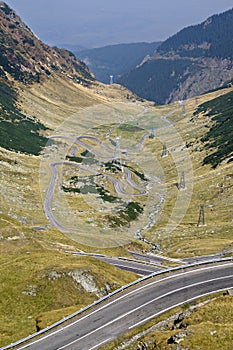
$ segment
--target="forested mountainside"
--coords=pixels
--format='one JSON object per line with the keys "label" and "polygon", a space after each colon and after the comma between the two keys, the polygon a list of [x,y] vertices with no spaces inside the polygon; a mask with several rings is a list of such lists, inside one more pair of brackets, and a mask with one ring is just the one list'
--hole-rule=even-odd
{"label": "forested mountainside", "polygon": [[160,45],[157,52],[162,55],[176,54],[182,57],[215,57],[225,59],[233,59],[233,9],[232,9],[223,13],[212,16],[202,23],[197,25],[187,27],[180,31],[176,34],[169,38]]}
{"label": "forested mountainside", "polygon": [[202,23],[197,25],[185,28],[165,41],[159,46],[155,55],[147,59],[145,63],[120,78],[119,82],[133,91],[142,97],[156,102],[160,104],[165,103],[169,103],[175,100],[182,100],[222,86],[227,82],[231,80],[233,76],[233,9],[232,9],[221,14],[212,16]]}
{"label": "forested mountainside", "polygon": [[96,79],[104,83],[110,83],[110,75],[113,75],[113,81],[115,81],[122,75],[128,72],[133,69],[142,62],[146,55],[154,55],[155,52],[160,43],[161,42],[146,43],[144,42],[138,43],[120,44],[114,45],[110,45],[103,47],[86,50],[78,51],[74,51],[74,52],[78,58],[84,61],[95,75]]}

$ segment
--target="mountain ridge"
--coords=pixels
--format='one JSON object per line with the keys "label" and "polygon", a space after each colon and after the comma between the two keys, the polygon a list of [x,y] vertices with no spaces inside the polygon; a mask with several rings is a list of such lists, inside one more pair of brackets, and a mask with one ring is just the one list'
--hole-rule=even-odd
{"label": "mountain ridge", "polygon": [[[136,98],[131,92],[121,87],[112,87],[108,90],[101,86],[95,79],[93,74],[85,64],[76,58],[74,54],[64,49],[50,46],[42,42],[9,6],[5,2],[0,2],[0,82],[0,146],[9,150],[31,154],[38,155],[48,140],[47,136],[50,132],[51,123],[49,122],[54,118],[45,118],[47,111],[41,107],[48,98],[46,91],[41,94],[43,84],[48,88],[47,94],[51,93],[54,99],[51,100],[55,106],[59,104],[58,97],[61,102],[65,99],[70,101],[71,106],[75,105],[76,110],[84,106],[99,102],[110,96],[111,92],[127,100],[126,95],[130,98]],[[29,94],[34,90],[39,99],[33,104],[34,96]],[[56,110],[57,116],[64,115],[64,111]],[[67,114],[70,109],[75,110],[66,106]],[[75,93],[77,102],[73,103]],[[58,96],[53,92],[59,90]],[[28,95],[25,99],[23,95]],[[29,95],[31,100],[27,100]]]}
{"label": "mountain ridge", "polygon": [[216,88],[223,86],[226,82],[231,80],[233,76],[233,8],[221,14],[212,16],[202,23],[198,25],[185,28],[169,38],[159,46],[155,55],[151,57],[141,66],[137,68],[120,78],[118,82],[130,89],[140,96],[147,99],[154,101],[160,104],[172,102],[176,100],[183,100]]}
{"label": "mountain ridge", "polygon": [[[43,77],[52,75],[54,72],[81,83],[88,84],[95,79],[92,74],[83,62],[79,61],[72,53],[66,50],[53,47],[53,48],[44,43],[36,36],[34,34],[28,26],[24,24],[18,15],[4,2],[0,2],[0,14],[1,18],[0,27],[0,38],[1,42],[0,63],[1,75],[3,74],[3,70],[11,75],[15,79],[28,84],[30,81],[39,82]],[[14,46],[14,52],[12,49]]]}
{"label": "mountain ridge", "polygon": [[108,45],[103,47],[83,50],[78,52],[74,51],[75,55],[86,63],[95,75],[96,79],[104,83],[110,83],[110,75],[112,75],[115,83],[119,77],[137,66],[145,57],[145,56],[154,54],[160,42],[154,42],[150,43],[144,42],[139,42],[137,43],[125,43],[113,45]]}
{"label": "mountain ridge", "polygon": [[[139,99],[128,90],[116,84],[105,85],[92,80],[76,71],[72,64],[70,70],[62,66],[62,56],[58,62],[64,70],[56,71],[47,66],[51,75],[41,70],[39,80],[34,74],[34,66],[44,64],[40,59],[27,71],[14,56],[23,54],[23,45],[18,46],[18,53],[14,42],[3,49],[12,54],[8,72],[3,68],[0,74],[0,153],[0,262],[1,266],[0,283],[0,346],[4,346],[48,326],[93,302],[101,295],[105,295],[136,279],[136,274],[119,269],[91,256],[72,255],[67,252],[95,253],[128,258],[133,258],[128,249],[142,253],[151,252],[151,246],[131,235],[127,244],[111,248],[102,248],[108,236],[106,232],[108,218],[114,229],[114,242],[119,243],[118,229],[125,233],[132,221],[138,230],[142,213],[150,203],[146,200],[141,207],[134,200],[124,207],[122,202],[123,194],[117,198],[117,189],[105,180],[110,176],[121,181],[126,191],[133,182],[132,194],[138,192],[139,185],[147,188],[152,194],[151,207],[145,213],[143,226],[147,225],[144,237],[160,246],[164,255],[180,259],[216,253],[226,256],[232,255],[232,209],[233,203],[232,150],[232,101],[233,95],[232,88],[223,89],[186,101],[183,112],[179,103],[163,106],[159,106]],[[51,164],[59,160],[63,164],[56,169],[61,176],[57,177],[50,208],[59,221],[65,219],[69,229],[73,219],[82,219],[87,228],[86,232],[92,241],[96,239],[99,225],[103,225],[102,246],[83,244],[79,233],[83,224],[76,223],[77,234],[60,232],[45,214],[45,205],[52,178]],[[179,191],[177,184],[187,149],[188,147],[194,173],[194,191],[189,205],[183,204],[188,190]],[[98,166],[94,153],[106,145],[103,156],[112,151],[122,135],[118,150],[133,149],[124,168],[129,170],[124,175],[118,161],[112,164],[103,158]],[[160,191],[165,186],[164,201],[161,213],[157,205],[158,198],[154,197],[155,191],[145,184],[151,179]],[[165,228],[180,211],[187,213],[171,234]],[[199,204],[205,204],[205,226],[197,226]],[[77,135],[88,135],[92,136],[82,144],[77,144]],[[136,152],[135,145],[139,146],[139,163],[130,157]],[[63,192],[62,185],[72,185],[73,192]],[[191,182],[185,169],[186,187]],[[77,171],[79,163],[89,170]],[[27,42],[28,51],[32,52],[35,48]],[[96,180],[90,170],[99,171]],[[81,182],[81,196],[75,188]],[[161,156],[165,145],[168,156]],[[11,72],[20,72],[19,80],[15,75]],[[92,181],[100,182],[97,188]],[[93,207],[93,200],[98,196],[97,201]],[[99,176],[104,168],[105,176]],[[176,205],[177,201],[181,206],[179,211]],[[6,28],[11,24],[10,16]],[[156,211],[158,215],[155,220],[153,216]],[[95,138],[102,143],[93,142]]]}
{"label": "mountain ridge", "polygon": [[[172,52],[176,53],[181,56],[188,57],[204,57],[233,58],[232,34],[232,26],[233,8],[220,14],[216,14],[208,18],[200,24],[190,26],[183,29],[163,42],[158,49],[158,53],[168,55]],[[213,31],[215,31],[214,35],[213,37]]]}

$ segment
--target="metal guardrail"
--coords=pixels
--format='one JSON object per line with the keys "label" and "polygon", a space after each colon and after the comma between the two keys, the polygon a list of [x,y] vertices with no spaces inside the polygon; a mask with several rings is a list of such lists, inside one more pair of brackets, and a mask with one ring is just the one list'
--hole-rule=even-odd
{"label": "metal guardrail", "polygon": [[49,331],[58,326],[68,321],[86,311],[106,300],[111,297],[137,284],[154,277],[160,275],[172,272],[202,265],[210,264],[215,263],[227,261],[233,261],[233,255],[232,257],[215,259],[203,261],[171,268],[167,270],[155,272],[149,275],[143,277],[133,282],[118,289],[95,301],[91,304],[68,316],[53,324],[38,332],[28,336],[22,339],[4,347],[0,348],[0,350],[4,350],[11,349],[21,344],[25,343],[34,338]]}
{"label": "metal guardrail", "polygon": [[[79,252],[69,251],[65,251],[68,253],[79,256],[89,256],[97,258],[117,258],[115,259],[126,261],[133,262],[144,265],[158,266],[162,269],[169,269],[169,267],[165,266],[163,266],[159,264],[144,260],[138,259],[134,259],[126,257],[110,257],[106,255],[102,254],[91,253]],[[178,262],[179,261],[175,262],[178,263]],[[172,260],[171,262],[173,262]],[[149,261],[149,258],[148,259]]]}
{"label": "metal guardrail", "polygon": [[140,265],[140,264],[145,266],[145,265],[149,266],[158,267],[165,270],[169,269],[169,267],[168,266],[164,266],[157,263],[155,263],[148,261],[144,260],[140,260],[129,258],[122,257],[118,257],[119,260],[122,260],[128,262],[136,263]]}

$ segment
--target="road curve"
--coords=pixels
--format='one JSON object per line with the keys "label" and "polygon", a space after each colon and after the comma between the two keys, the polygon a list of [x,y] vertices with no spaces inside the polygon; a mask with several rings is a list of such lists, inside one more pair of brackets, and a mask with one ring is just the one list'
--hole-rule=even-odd
{"label": "road curve", "polygon": [[105,255],[92,253],[78,252],[70,251],[66,252],[77,256],[91,256],[95,258],[106,262],[123,270],[130,271],[142,276],[150,275],[155,272],[164,271],[168,269],[169,268],[158,264],[154,264],[149,262],[125,258],[123,257],[110,257]]}
{"label": "road curve", "polygon": [[[54,192],[55,185],[58,177],[58,171],[56,167],[59,165],[65,165],[77,167],[85,170],[95,175],[101,174],[100,173],[88,166],[82,165],[78,163],[67,161],[60,161],[58,162],[54,162],[50,163],[50,166],[52,173],[50,181],[44,202],[44,212],[47,218],[53,226],[64,232],[73,232],[74,230],[64,227],[56,218],[51,207],[51,203]],[[109,175],[103,174],[107,179],[113,183],[115,190],[117,194],[126,196],[133,197],[143,196],[147,194],[147,191],[134,183],[128,171],[126,179],[130,186],[135,189],[139,191],[139,193],[131,193],[124,191],[122,182],[119,180]]]}
{"label": "road curve", "polygon": [[102,345],[118,337],[129,330],[140,325],[172,308],[211,293],[228,289],[233,287],[233,261],[210,265],[205,265],[194,268],[190,268],[170,273],[163,277],[152,278],[138,284],[134,288],[128,289],[110,298],[95,308],[76,319],[73,322],[51,332],[29,344],[19,347],[18,350],[26,349],[31,350],[92,350],[97,349]]}

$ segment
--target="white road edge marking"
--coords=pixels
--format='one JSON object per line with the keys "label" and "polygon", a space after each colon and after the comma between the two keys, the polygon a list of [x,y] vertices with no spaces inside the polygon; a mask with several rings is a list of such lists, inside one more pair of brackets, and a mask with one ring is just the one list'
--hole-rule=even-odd
{"label": "white road edge marking", "polygon": [[[233,277],[233,275],[227,275],[229,276],[224,276],[208,280],[207,280],[192,284],[188,286],[182,287],[172,291],[164,294],[149,301],[135,308],[120,316],[97,328],[85,335],[69,343],[62,347],[57,349],[58,350],[62,350],[78,342],[88,336],[106,327],[111,324],[112,324],[121,319],[144,307],[152,303],[157,300],[161,299],[164,297],[187,288],[187,287],[191,287],[210,282],[231,277]],[[180,305],[184,303],[184,302],[181,303],[177,305]],[[159,312],[163,314],[164,311]],[[193,299],[200,297],[198,296]],[[189,301],[190,300],[186,301],[185,302],[185,303]],[[167,311],[165,308],[165,312]],[[226,288],[222,289],[225,290]],[[174,306],[170,307],[173,308],[173,307]],[[207,295],[209,294],[208,292]]]}
{"label": "white road edge marking", "polygon": [[112,339],[113,341],[113,338],[109,338],[105,340],[91,348],[88,350],[93,350],[106,343],[111,341]]}
{"label": "white road edge marking", "polygon": [[[176,304],[170,307],[152,315],[141,321],[127,328],[130,329],[134,328],[136,327],[144,323],[145,323],[155,317],[159,316],[159,315],[172,309],[182,305],[183,304],[185,304],[183,302]],[[189,299],[184,302],[187,303],[194,300],[208,295],[217,293],[226,290],[226,288],[222,288],[224,289],[221,289],[214,291],[210,293],[205,293]]]}
{"label": "white road edge marking", "polygon": [[119,267],[123,267],[132,269],[136,269],[136,268],[142,271],[154,273],[154,271],[141,268],[142,267],[133,267],[125,265],[119,264],[112,264],[115,266]]}
{"label": "white road edge marking", "polygon": [[55,335],[55,334],[59,333],[65,329],[70,327],[76,324],[86,318],[109,306],[110,305],[117,302],[117,301],[122,299],[128,296],[145,288],[149,287],[154,284],[156,284],[162,281],[163,281],[184,275],[192,273],[195,271],[199,272],[200,271],[212,269],[219,267],[222,267],[232,265],[232,261],[229,265],[229,263],[217,265],[206,267],[204,267],[200,269],[187,271],[173,275],[157,280],[140,287],[123,295],[101,307],[86,315],[73,322],[68,325],[50,333],[43,337],[36,340],[35,341],[28,344],[19,348],[18,349],[18,350],[22,350],[34,344],[44,340],[51,336]]}

